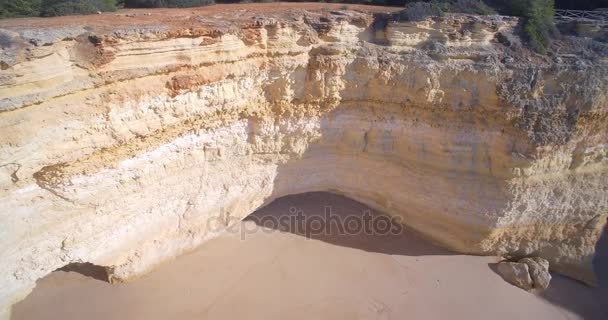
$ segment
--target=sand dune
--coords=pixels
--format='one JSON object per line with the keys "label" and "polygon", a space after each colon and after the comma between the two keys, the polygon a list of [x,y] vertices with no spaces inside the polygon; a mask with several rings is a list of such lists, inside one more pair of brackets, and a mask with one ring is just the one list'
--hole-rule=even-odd
{"label": "sand dune", "polygon": [[[32,294],[13,308],[13,319],[90,319],[286,319],[592,319],[608,319],[608,299],[597,290],[555,274],[550,288],[541,296],[533,295],[506,283],[491,268],[498,258],[454,254],[425,242],[408,231],[387,235],[357,235],[317,234],[308,239],[300,234],[273,230],[271,226],[245,235],[237,233],[227,234],[208,242],[196,250],[158,268],[144,277],[125,284],[112,285],[94,278],[95,274],[84,275],[74,272],[57,271],[41,280]],[[361,204],[340,196],[324,193],[310,193],[282,198],[253,214],[248,220],[291,215],[300,210],[305,216],[320,215],[330,206],[332,213],[341,216],[363,214],[368,208]],[[242,223],[252,231],[252,221]]]}

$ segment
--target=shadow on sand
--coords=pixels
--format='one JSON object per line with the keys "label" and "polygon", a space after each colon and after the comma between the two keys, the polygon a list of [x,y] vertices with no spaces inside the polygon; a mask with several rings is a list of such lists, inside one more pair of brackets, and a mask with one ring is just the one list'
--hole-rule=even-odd
{"label": "shadow on sand", "polygon": [[593,261],[593,266],[598,282],[598,287],[608,290],[608,220],[605,225],[602,233],[595,247],[595,255]]}
{"label": "shadow on sand", "polygon": [[[455,253],[427,242],[423,240],[413,232],[386,215],[373,210],[361,203],[337,194],[322,192],[311,192],[302,194],[286,196],[276,200],[246,217],[243,221],[254,221],[257,225],[276,230],[287,232],[339,246],[347,247],[372,252],[396,255],[421,256],[426,255],[451,255]],[[298,214],[302,222],[298,227],[294,222]],[[277,223],[280,221],[290,221],[293,223]],[[369,227],[363,227],[367,223]],[[331,218],[327,219],[329,213]],[[348,207],[348,211],[343,210]]]}
{"label": "shadow on sand", "polygon": [[[396,221],[391,221],[391,228],[400,231],[385,233],[383,228],[373,228],[370,233],[358,228],[358,232],[343,232],[335,226],[335,220],[331,220],[332,226],[328,226],[327,215],[328,209],[335,218],[343,223],[356,217],[362,222],[367,211],[372,220],[380,218],[388,220],[386,215],[373,210],[363,204],[340,195],[322,192],[311,192],[295,195],[286,196],[276,200],[248,216],[244,221],[253,221],[259,226],[303,236],[335,245],[384,254],[417,256],[432,255],[454,255],[455,253],[426,241],[409,229],[395,225]],[[568,310],[585,319],[608,319],[608,293],[605,287],[608,274],[608,233],[605,231],[596,247],[597,254],[594,263],[598,276],[604,288],[592,288],[582,283],[554,273],[550,287],[539,296],[553,304]],[[294,226],[276,223],[282,219],[287,221],[299,213],[305,222],[298,228]],[[487,265],[497,274],[496,263]]]}
{"label": "shadow on sand", "polygon": [[[594,319],[601,320],[608,319],[608,225],[603,232],[595,247],[596,254],[593,260],[593,268],[598,280],[598,287],[591,287],[583,283],[552,272],[552,279],[548,288],[543,292],[538,295],[551,303],[566,309],[580,316],[584,319]],[[497,268],[498,263],[490,263],[488,265],[492,271],[499,275]]]}
{"label": "shadow on sand", "polygon": [[71,272],[75,272],[87,277],[101,281],[108,282],[108,274],[105,268],[91,263],[71,263],[60,268],[55,271]]}
{"label": "shadow on sand", "polygon": [[[552,273],[553,278],[548,288],[541,295],[543,298],[552,303],[563,307],[580,315],[585,319],[608,319],[608,226],[605,226],[601,235],[595,247],[595,255],[593,261],[593,268],[598,281],[598,287],[590,287],[580,282],[572,280],[558,274]],[[603,306],[603,310],[598,310],[596,306]],[[576,293],[577,299],[572,298]]]}

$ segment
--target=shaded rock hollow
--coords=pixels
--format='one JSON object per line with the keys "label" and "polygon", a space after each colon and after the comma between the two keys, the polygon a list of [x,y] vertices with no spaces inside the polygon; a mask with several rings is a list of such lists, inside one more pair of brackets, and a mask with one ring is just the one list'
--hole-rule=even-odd
{"label": "shaded rock hollow", "polygon": [[596,243],[608,214],[606,58],[588,39],[564,39],[559,54],[540,57],[521,47],[515,17],[453,15],[416,22],[403,22],[381,13],[383,8],[300,5],[281,6],[227,6],[223,9],[161,10],[135,18],[106,16],[1,21],[2,43],[0,82],[0,219],[1,223],[0,300],[5,310],[28,293],[37,279],[65,265],[86,262],[107,267],[113,281],[124,281],[186,251],[222,231],[213,224],[221,214],[238,220],[280,196],[315,191],[340,193],[389,214],[402,217],[404,223],[439,244],[459,252],[484,255],[539,256],[549,260],[553,270],[592,284],[595,280],[591,265]]}

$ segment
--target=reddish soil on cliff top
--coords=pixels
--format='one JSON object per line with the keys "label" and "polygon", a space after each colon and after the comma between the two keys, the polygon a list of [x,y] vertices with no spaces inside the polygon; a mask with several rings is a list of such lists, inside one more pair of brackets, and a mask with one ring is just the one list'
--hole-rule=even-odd
{"label": "reddish soil on cliff top", "polygon": [[114,12],[107,12],[97,15],[66,16],[47,18],[21,18],[0,20],[0,28],[13,27],[32,27],[36,28],[53,27],[60,27],[74,25],[84,25],[94,27],[107,27],[155,25],[188,25],[192,19],[207,18],[229,21],[237,21],[241,19],[247,19],[258,14],[273,15],[271,14],[289,15],[295,17],[303,10],[316,11],[327,11],[345,9],[372,13],[393,12],[403,9],[399,7],[391,7],[345,4],[319,3],[280,3],[232,4],[220,4],[203,7],[174,9],[125,9]]}

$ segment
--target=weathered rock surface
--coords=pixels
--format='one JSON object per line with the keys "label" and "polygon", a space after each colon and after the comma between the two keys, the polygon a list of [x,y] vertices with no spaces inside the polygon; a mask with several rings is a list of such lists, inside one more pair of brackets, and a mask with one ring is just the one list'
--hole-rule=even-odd
{"label": "weathered rock surface", "polygon": [[153,11],[152,15],[132,18],[109,15],[1,21],[0,88],[0,305],[5,308],[28,293],[39,278],[71,262],[87,262],[108,267],[115,282],[132,278],[214,236],[228,219],[216,226],[220,214],[238,220],[279,196],[310,191],[333,191],[404,219],[404,223],[444,246],[463,253],[538,256],[548,259],[553,270],[593,284],[592,261],[595,243],[608,214],[607,60],[602,47],[583,39],[559,41],[559,53],[541,57],[521,48],[514,30],[518,21],[512,17],[451,15],[414,23],[396,21],[368,12],[388,9],[353,7],[359,10],[302,10],[303,4],[226,10],[219,6],[206,9]]}
{"label": "weathered rock surface", "polygon": [[498,264],[497,269],[501,276],[508,282],[512,284],[525,290],[529,291],[533,289],[533,281],[530,275],[529,268],[526,263],[514,262],[502,262]]}
{"label": "weathered rock surface", "polygon": [[527,265],[528,267],[531,279],[532,279],[534,291],[541,292],[548,287],[552,277],[549,271],[549,262],[543,258],[537,257],[532,257],[530,258],[524,258],[518,261]]}
{"label": "weathered rock surface", "polygon": [[545,290],[549,285],[551,279],[551,275],[549,271],[549,262],[543,258],[537,257],[525,257],[516,262],[502,262],[498,264],[497,269],[503,278],[510,283],[528,291],[539,293]]}

